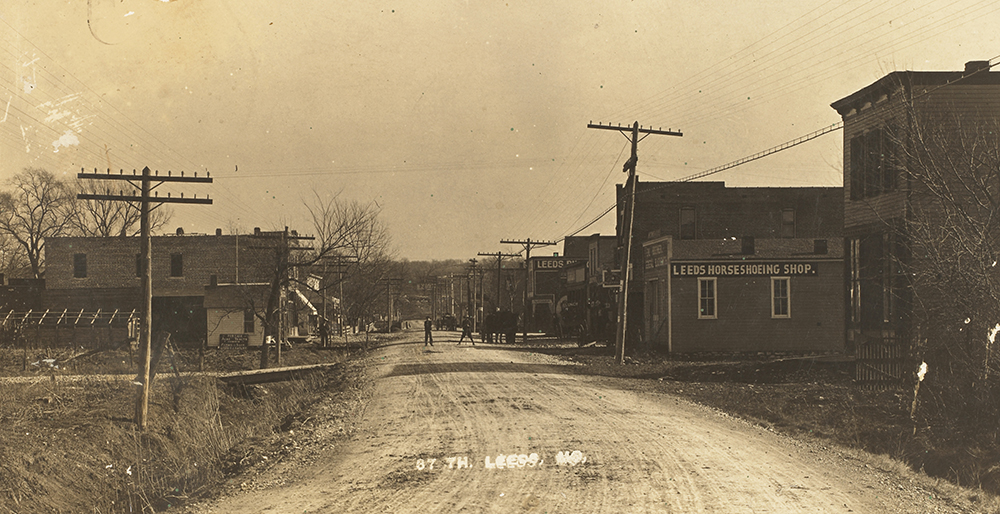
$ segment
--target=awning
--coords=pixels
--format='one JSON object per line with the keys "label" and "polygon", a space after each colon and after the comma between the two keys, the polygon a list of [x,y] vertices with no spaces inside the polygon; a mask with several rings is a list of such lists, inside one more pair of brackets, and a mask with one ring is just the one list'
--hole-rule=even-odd
{"label": "awning", "polygon": [[306,297],[302,292],[295,288],[295,292],[297,296],[304,305],[310,309],[312,315],[316,315],[318,314],[317,310]]}

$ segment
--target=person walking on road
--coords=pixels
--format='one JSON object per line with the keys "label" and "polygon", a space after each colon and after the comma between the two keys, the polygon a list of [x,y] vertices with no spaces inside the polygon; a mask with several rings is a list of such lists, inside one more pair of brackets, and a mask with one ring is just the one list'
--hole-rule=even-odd
{"label": "person walking on road", "polygon": [[462,322],[462,332],[459,343],[457,344],[461,344],[465,337],[468,337],[473,346],[474,344],[474,340],[472,336],[471,325],[471,320],[467,317],[465,317]]}
{"label": "person walking on road", "polygon": [[424,323],[425,341],[424,339],[425,348],[428,344],[433,347],[432,336],[432,331],[433,323],[430,317],[428,316]]}

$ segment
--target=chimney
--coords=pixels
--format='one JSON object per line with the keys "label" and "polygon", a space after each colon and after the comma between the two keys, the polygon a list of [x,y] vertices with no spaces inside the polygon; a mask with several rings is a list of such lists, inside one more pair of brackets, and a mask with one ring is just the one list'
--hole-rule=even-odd
{"label": "chimney", "polygon": [[176,235],[181,236],[179,235],[184,235],[184,231],[183,227],[178,227],[176,230]]}
{"label": "chimney", "polygon": [[743,236],[741,239],[742,246],[741,250],[743,251],[741,253],[745,255],[751,255],[755,254],[755,241],[754,236]]}
{"label": "chimney", "polygon": [[969,61],[965,63],[965,68],[964,73],[968,74],[979,71],[984,69],[988,71],[990,67],[990,61]]}
{"label": "chimney", "polygon": [[259,236],[261,232],[261,231],[260,227],[255,227],[254,230],[254,234],[255,236]]}
{"label": "chimney", "polygon": [[215,232],[216,237],[217,236],[221,236],[222,234],[222,230],[221,228],[217,228]]}

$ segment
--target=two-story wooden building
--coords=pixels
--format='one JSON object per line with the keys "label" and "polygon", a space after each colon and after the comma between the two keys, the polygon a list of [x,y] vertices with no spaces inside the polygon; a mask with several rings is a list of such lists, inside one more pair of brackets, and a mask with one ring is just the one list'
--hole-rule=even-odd
{"label": "two-story wooden building", "polygon": [[[961,168],[977,159],[977,152],[995,152],[1000,116],[1000,73],[990,71],[989,61],[970,61],[962,71],[930,72],[896,71],[831,104],[844,122],[844,226],[849,274],[848,345],[856,349],[861,369],[870,369],[871,375],[860,380],[900,379],[912,371],[901,366],[913,339],[919,337],[912,329],[916,321],[927,319],[927,311],[915,311],[936,301],[936,293],[922,289],[917,276],[928,270],[933,275],[947,275],[932,270],[937,263],[919,240],[933,236],[947,212],[948,195],[976,194],[975,167],[987,164],[983,161]],[[971,220],[979,217],[974,208],[960,214]],[[958,234],[942,235],[942,245]]]}

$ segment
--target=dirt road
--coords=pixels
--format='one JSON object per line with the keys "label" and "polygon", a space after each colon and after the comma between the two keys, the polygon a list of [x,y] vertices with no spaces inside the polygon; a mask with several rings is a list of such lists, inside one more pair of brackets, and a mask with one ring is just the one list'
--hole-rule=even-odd
{"label": "dirt road", "polygon": [[951,504],[888,470],[811,443],[799,442],[660,392],[647,383],[574,374],[574,365],[528,351],[513,351],[508,347],[456,346],[457,334],[436,333],[437,345],[426,350],[421,343],[399,344],[378,350],[375,390],[359,429],[348,443],[326,453],[305,469],[283,469],[285,485],[242,493],[204,507],[203,512],[221,513],[388,512],[705,512],[728,513],[759,512],[952,512]]}

